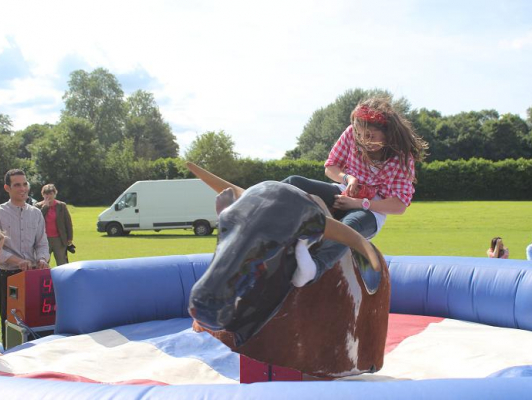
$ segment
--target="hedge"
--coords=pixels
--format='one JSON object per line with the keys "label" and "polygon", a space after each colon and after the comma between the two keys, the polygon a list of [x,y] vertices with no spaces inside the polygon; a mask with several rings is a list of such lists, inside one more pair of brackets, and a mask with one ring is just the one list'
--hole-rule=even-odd
{"label": "hedge", "polygon": [[[434,161],[430,163],[418,163],[416,167],[417,178],[415,199],[420,200],[532,200],[532,159],[509,159],[495,162],[483,159],[474,159],[460,160]],[[265,180],[281,180],[290,175],[300,175],[310,178],[325,181],[329,181],[325,175],[322,162],[303,160],[287,160],[265,161],[245,159],[238,161],[239,177],[234,183],[244,188]]]}

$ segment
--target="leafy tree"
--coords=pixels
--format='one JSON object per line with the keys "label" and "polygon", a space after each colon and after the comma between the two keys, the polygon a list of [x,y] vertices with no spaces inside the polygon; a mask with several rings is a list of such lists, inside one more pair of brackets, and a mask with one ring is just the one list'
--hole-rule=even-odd
{"label": "leafy tree", "polygon": [[190,178],[193,176],[190,172],[186,167],[184,160],[180,158],[160,158],[152,162],[152,168],[154,176],[154,179],[183,179]]}
{"label": "leafy tree", "polygon": [[[305,126],[301,135],[298,139],[298,144],[297,148],[291,151],[290,155],[296,155],[299,150],[302,159],[319,160],[325,160],[328,156],[330,150],[342,133],[350,123],[350,114],[359,102],[370,97],[377,96],[385,96],[394,99],[390,92],[379,89],[368,90],[356,89],[347,91],[337,98],[335,102],[314,112],[308,123]],[[410,108],[408,101],[404,97],[392,102],[401,113],[407,114]]]}
{"label": "leafy tree", "polygon": [[210,171],[214,172],[225,179],[230,180],[237,177],[237,173],[236,162],[238,155],[234,150],[234,140],[222,130],[217,133],[213,131],[206,132],[195,139],[188,150],[185,155],[185,159],[194,163]]}
{"label": "leafy tree", "polygon": [[436,143],[435,149],[437,152],[434,159],[452,159],[454,160],[458,158],[459,150],[456,146],[457,139],[458,133],[455,125],[452,120],[446,119],[444,118],[439,121],[435,128],[434,135]]}
{"label": "leafy tree", "polygon": [[[474,111],[461,113],[433,120],[431,125],[434,125],[433,134],[426,135],[432,138],[431,145],[431,155],[430,160],[453,160],[477,158],[484,158],[492,160],[498,160],[510,158],[528,157],[532,150],[531,146],[532,140],[531,136],[528,132],[527,124],[519,116],[510,114],[500,117],[496,110],[483,110],[478,112]],[[420,126],[420,121],[414,119],[416,128]],[[425,126],[425,132],[431,129]]]}
{"label": "leafy tree", "polygon": [[12,122],[9,116],[4,114],[0,114],[0,135],[8,135],[12,134]]}
{"label": "leafy tree", "polygon": [[105,155],[105,160],[103,167],[106,180],[106,185],[110,190],[106,193],[109,199],[114,199],[125,189],[133,183],[135,156],[133,147],[133,143],[131,139],[127,139],[122,142],[113,144],[108,150]]}
{"label": "leafy tree", "polygon": [[29,126],[25,129],[20,131],[15,132],[14,139],[18,147],[18,152],[17,156],[20,158],[27,159],[31,158],[30,145],[37,140],[45,136],[54,126],[50,124],[34,124]]}
{"label": "leafy tree", "polygon": [[15,168],[21,168],[20,161],[17,157],[17,147],[16,143],[10,135],[6,134],[0,134],[0,181],[1,185],[0,196],[0,202],[4,202],[7,201],[8,197],[7,193],[3,190],[4,180],[4,176],[6,172],[10,169]]}
{"label": "leafy tree", "polygon": [[63,112],[63,117],[76,117],[88,120],[93,126],[100,143],[107,147],[122,140],[126,112],[123,91],[116,77],[103,68],[99,68],[89,73],[79,70],[72,72],[68,83],[69,89],[64,93],[65,108]]}
{"label": "leafy tree", "polygon": [[[19,143],[13,135],[12,124],[11,118],[4,114],[0,114],[0,186],[3,187],[4,181],[4,176],[7,171],[14,168],[19,168],[25,171],[31,184],[35,182],[31,161],[19,158],[18,155]],[[3,189],[0,192],[0,202],[2,203],[8,200],[9,196]]]}
{"label": "leafy tree", "polygon": [[429,148],[426,160],[440,159],[438,157],[442,150],[439,147],[439,143],[435,136],[436,128],[442,117],[440,112],[433,110],[429,110],[425,108],[418,110],[412,110],[408,115],[409,120],[411,121],[415,131],[420,136],[429,144]]}
{"label": "leafy tree", "polygon": [[453,159],[469,159],[474,157],[479,158],[486,157],[487,139],[482,130],[482,127],[487,121],[499,119],[499,114],[494,110],[485,110],[478,112],[460,113],[449,118],[452,120],[457,133],[455,142],[453,145],[456,150],[456,157]]}
{"label": "leafy tree", "polygon": [[301,151],[299,147],[294,148],[294,149],[286,151],[284,157],[281,159],[296,160],[301,158]]}
{"label": "leafy tree", "polygon": [[94,127],[91,123],[84,119],[72,117],[65,117],[62,121],[43,137],[29,147],[35,160],[35,167],[40,176],[43,183],[55,183],[61,193],[61,197],[72,203],[81,205],[92,204],[99,204],[109,190],[107,179],[103,166],[105,158],[104,151],[98,140]]}
{"label": "leafy tree", "polygon": [[160,158],[177,157],[179,148],[171,131],[169,124],[164,121],[152,94],[141,90],[138,90],[131,95],[126,102],[127,114],[125,135],[133,140],[134,151],[137,157],[153,160]]}
{"label": "leafy tree", "polygon": [[517,159],[521,157],[528,158],[532,158],[532,134],[529,130],[526,122],[517,115],[509,114],[505,114],[499,119],[487,121],[483,128],[484,134],[488,137],[487,158],[493,160],[501,160],[509,158]]}

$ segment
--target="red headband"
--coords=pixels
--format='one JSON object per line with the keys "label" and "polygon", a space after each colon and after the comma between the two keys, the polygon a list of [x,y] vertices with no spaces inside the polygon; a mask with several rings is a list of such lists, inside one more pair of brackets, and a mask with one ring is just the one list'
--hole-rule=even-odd
{"label": "red headband", "polygon": [[355,110],[354,117],[358,118],[370,123],[376,123],[386,127],[387,121],[383,113],[370,109],[367,105],[363,105]]}

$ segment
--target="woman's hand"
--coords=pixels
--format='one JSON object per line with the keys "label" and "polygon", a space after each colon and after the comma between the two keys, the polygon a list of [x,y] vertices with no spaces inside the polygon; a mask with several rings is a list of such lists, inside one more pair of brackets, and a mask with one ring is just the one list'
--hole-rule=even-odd
{"label": "woman's hand", "polygon": [[333,205],[333,208],[341,210],[346,210],[358,208],[362,208],[362,200],[360,199],[354,198],[344,195],[336,195],[335,197],[335,201]]}
{"label": "woman's hand", "polygon": [[349,196],[351,197],[355,197],[357,190],[358,181],[357,180],[354,176],[348,175],[347,180],[347,185],[345,193]]}
{"label": "woman's hand", "polygon": [[495,258],[500,258],[499,255],[501,249],[503,249],[502,243],[501,239],[497,239],[496,245],[493,251],[493,254]]}

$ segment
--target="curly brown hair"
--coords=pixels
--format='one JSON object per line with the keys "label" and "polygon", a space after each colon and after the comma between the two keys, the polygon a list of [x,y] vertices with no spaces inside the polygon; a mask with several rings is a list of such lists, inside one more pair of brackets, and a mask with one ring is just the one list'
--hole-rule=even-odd
{"label": "curly brown hair", "polygon": [[[411,157],[416,161],[422,161],[425,156],[425,152],[429,145],[419,136],[415,132],[410,122],[401,114],[396,111],[392,105],[390,97],[373,97],[360,102],[351,113],[351,121],[358,147],[362,152],[365,159],[369,160],[368,153],[369,140],[360,133],[363,129],[371,126],[383,132],[386,139],[384,146],[384,161],[399,156],[400,163],[404,170],[408,170],[408,165]],[[363,107],[367,107],[373,113],[384,117],[385,123],[379,123],[380,117],[370,122],[357,116],[357,111]]]}

